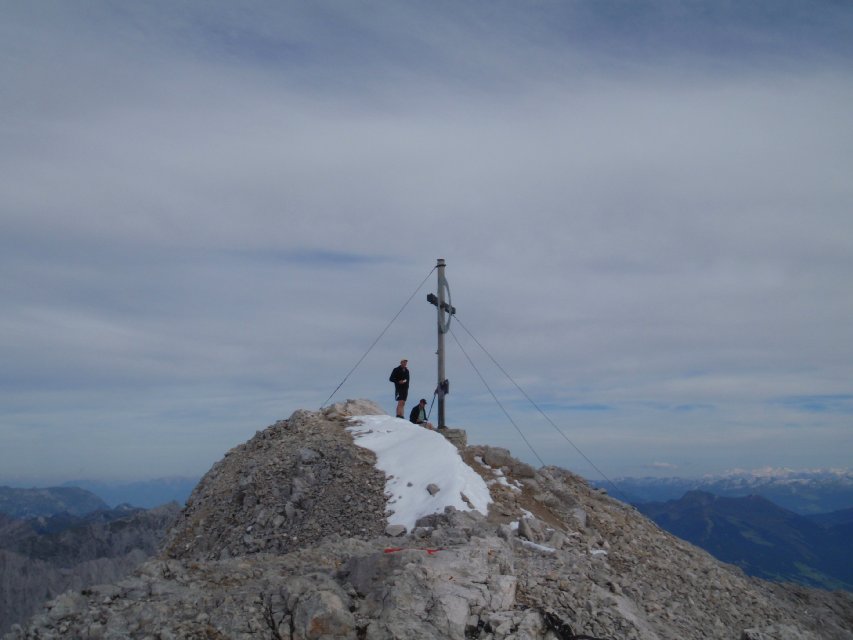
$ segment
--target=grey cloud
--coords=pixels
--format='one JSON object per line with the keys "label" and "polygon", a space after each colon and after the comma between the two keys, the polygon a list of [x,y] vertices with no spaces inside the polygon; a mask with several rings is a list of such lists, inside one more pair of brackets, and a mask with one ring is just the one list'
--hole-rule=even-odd
{"label": "grey cloud", "polygon": [[[849,14],[840,4],[807,13],[802,3],[774,4],[766,22],[755,8],[712,4],[703,17],[667,3],[539,3],[537,12],[515,4],[256,4],[248,11],[230,3],[49,5],[41,12],[23,3],[3,7],[4,86],[0,90],[8,125],[0,130],[0,265],[5,305],[0,320],[2,431],[16,434],[2,467],[39,452],[37,433],[74,433],[66,462],[58,449],[49,464],[57,469],[128,456],[128,442],[164,440],[172,472],[181,472],[181,451],[196,471],[242,437],[299,407],[319,406],[441,257],[445,258],[459,317],[536,399],[556,408],[559,423],[614,469],[632,464],[630,453],[698,469],[729,465],[738,448],[776,439],[835,464],[844,416],[802,412],[804,404],[768,403],[770,398],[844,395],[849,391],[851,237],[851,97]],[[414,367],[420,397],[434,388],[434,314],[422,297],[435,286],[431,279],[343,387],[340,396],[390,399],[386,369],[405,353]],[[460,353],[451,352],[452,410],[477,441],[519,443]],[[557,463],[570,452],[551,429],[520,409],[520,420]],[[459,336],[501,394],[515,392],[462,332]],[[200,453],[187,450],[204,423],[217,426]],[[115,426],[116,437],[88,452],[81,444]],[[708,450],[706,460],[685,464],[697,442]],[[815,429],[809,436],[790,432],[792,422]],[[791,457],[779,447],[768,445],[768,456]]]}

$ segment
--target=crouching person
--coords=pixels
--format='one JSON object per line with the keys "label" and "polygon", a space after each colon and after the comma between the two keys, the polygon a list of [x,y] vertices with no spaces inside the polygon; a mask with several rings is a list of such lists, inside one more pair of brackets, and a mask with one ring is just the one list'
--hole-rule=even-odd
{"label": "crouching person", "polygon": [[427,401],[422,398],[417,405],[412,408],[409,418],[410,422],[424,427],[430,430],[433,430],[433,425],[426,420],[426,408]]}

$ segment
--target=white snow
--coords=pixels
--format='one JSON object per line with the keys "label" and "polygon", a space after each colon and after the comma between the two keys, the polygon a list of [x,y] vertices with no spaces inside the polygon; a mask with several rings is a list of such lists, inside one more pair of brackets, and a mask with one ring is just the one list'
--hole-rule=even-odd
{"label": "white snow", "polygon": [[496,483],[507,487],[511,490],[519,494],[523,490],[515,482],[511,483],[505,476],[502,475],[490,481],[489,480],[488,484],[494,484]]}
{"label": "white snow", "polygon": [[[486,515],[491,498],[488,487],[481,477],[463,461],[457,449],[439,433],[417,426],[406,420],[383,415],[352,416],[353,425],[347,428],[357,445],[372,450],[377,456],[376,466],[386,474],[386,494],[390,495],[388,523],[404,525],[411,532],[418,518],[435,513],[442,513],[446,506],[453,506],[459,510],[472,510],[461,497],[463,493],[476,510]],[[440,490],[433,496],[426,490],[429,484],[436,484]]]}

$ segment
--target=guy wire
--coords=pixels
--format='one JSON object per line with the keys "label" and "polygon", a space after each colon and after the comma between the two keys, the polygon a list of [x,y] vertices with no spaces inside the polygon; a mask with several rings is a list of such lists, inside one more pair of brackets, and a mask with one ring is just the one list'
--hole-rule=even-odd
{"label": "guy wire", "polygon": [[345,383],[349,377],[357,368],[388,330],[426,282],[432,273],[438,266],[432,268],[428,274],[411,295],[366,351],[347,374],[341,382],[335,389],[321,406],[322,410],[337,392]]}
{"label": "guy wire", "polygon": [[499,400],[491,388],[485,380],[483,376],[461,344],[451,328],[450,332],[460,349],[487,389],[492,396],[497,405],[499,406],[521,437],[538,460],[542,466],[545,466],[545,462],[531,444]]}
{"label": "guy wire", "polygon": [[[624,501],[630,504],[630,500],[606,474],[602,471],[580,450],[551,419],[526,392],[522,389],[510,375],[496,360],[489,352],[473,335],[461,321],[458,316],[454,315],[455,319],[481,349],[492,361],[498,368],[557,432],[572,447],[614,490],[617,494],[621,495]],[[466,357],[471,363],[471,360],[467,353],[462,349]],[[533,450],[526,438],[522,437],[529,447]],[[513,425],[521,433],[517,426],[513,421]],[[461,349],[461,345],[454,335],[454,336]],[[542,462],[541,458],[537,454],[537,458]]]}

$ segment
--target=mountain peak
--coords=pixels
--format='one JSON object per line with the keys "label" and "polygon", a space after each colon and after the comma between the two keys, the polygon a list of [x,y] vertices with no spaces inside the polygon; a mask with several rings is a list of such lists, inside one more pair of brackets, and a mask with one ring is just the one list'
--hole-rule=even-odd
{"label": "mountain peak", "polygon": [[285,553],[314,544],[322,537],[334,536],[368,538],[381,534],[385,528],[385,475],[375,467],[375,455],[369,450],[354,446],[346,421],[351,411],[380,411],[375,407],[362,403],[357,405],[335,406],[324,413],[298,410],[287,420],[280,421],[255,434],[249,441],[230,450],[199,482],[165,545],[167,555],[177,558],[216,559],[262,552]]}
{"label": "mountain peak", "polygon": [[12,517],[19,518],[27,518],[51,515],[62,512],[77,516],[81,516],[93,511],[108,509],[108,505],[96,495],[86,490],[76,487],[22,488],[0,487],[0,511]]}
{"label": "mountain peak", "polygon": [[[395,425],[373,405],[350,401],[319,411],[298,411],[227,453],[198,484],[159,558],[144,564],[137,576],[113,586],[97,587],[53,601],[42,619],[7,637],[11,640],[47,635],[62,626],[68,635],[85,637],[94,626],[114,634],[186,637],[334,638],[434,638],[549,639],[570,637],[692,639],[744,637],[850,638],[853,597],[760,582],[663,531],[632,508],[589,486],[581,477],[559,467],[530,468],[503,449],[481,446],[429,448],[403,424]],[[478,476],[489,492],[487,505],[465,493],[480,485],[473,480],[463,488],[447,480],[449,457]],[[408,526],[389,527],[389,519],[407,499],[438,507]],[[396,459],[410,460],[412,469],[381,472],[377,466],[381,447],[401,447]],[[359,433],[369,429],[380,444],[369,449],[359,446]],[[423,468],[435,468],[435,477],[415,477]],[[462,499],[463,508],[441,501]]]}

